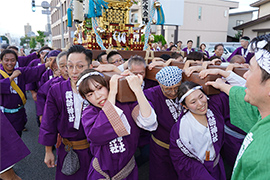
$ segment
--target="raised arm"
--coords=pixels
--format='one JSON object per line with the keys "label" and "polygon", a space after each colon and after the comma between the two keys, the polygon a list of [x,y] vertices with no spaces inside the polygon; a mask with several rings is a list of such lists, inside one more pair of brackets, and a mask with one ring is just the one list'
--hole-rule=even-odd
{"label": "raised arm", "polygon": [[143,79],[141,75],[135,76],[137,75],[129,75],[131,76],[127,76],[126,79],[130,87],[134,93],[137,99],[140,109],[141,115],[144,117],[149,117],[151,113],[151,107],[149,103],[143,93],[141,86]]}
{"label": "raised arm", "polygon": [[116,66],[112,64],[100,64],[97,68],[93,68],[96,70],[100,72],[112,72],[121,73],[121,70]]}
{"label": "raised arm", "polygon": [[199,75],[202,79],[204,78],[208,75],[220,75],[224,77],[229,84],[230,82],[230,85],[235,86],[240,86],[244,87],[246,82],[246,80],[240,76],[231,71],[225,71],[221,69],[209,69],[205,70],[202,70]]}
{"label": "raised arm", "polygon": [[210,81],[206,82],[205,86],[206,85],[210,85],[217,89],[219,89],[224,92],[228,95],[229,95],[230,90],[232,86],[228,84],[224,83],[226,82],[220,78],[218,78],[214,81]]}
{"label": "raised arm", "polygon": [[143,80],[143,77],[140,75],[133,75],[126,77],[126,78],[130,87],[136,96],[139,107],[139,112],[137,112],[136,106],[133,110],[133,114],[132,115],[134,120],[136,120],[137,125],[142,128],[151,131],[156,130],[157,126],[156,114],[155,114],[154,110],[149,103],[144,94],[141,87],[141,84]]}

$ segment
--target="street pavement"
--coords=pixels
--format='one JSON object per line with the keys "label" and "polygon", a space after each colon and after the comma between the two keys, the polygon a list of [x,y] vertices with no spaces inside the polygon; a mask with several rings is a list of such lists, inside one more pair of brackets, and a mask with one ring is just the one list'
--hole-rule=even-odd
{"label": "street pavement", "polygon": [[[28,119],[26,126],[27,131],[23,131],[22,138],[24,142],[27,146],[31,152],[32,153],[16,164],[14,167],[15,172],[23,179],[21,180],[51,180],[55,179],[55,168],[47,168],[46,164],[44,163],[45,147],[42,145],[38,143],[38,139],[39,129],[36,120],[36,115],[35,104],[33,100],[30,92],[28,92],[27,95],[27,102],[25,106]],[[147,180],[148,178],[148,166],[149,166],[148,162],[139,167],[139,180]]]}
{"label": "street pavement", "polygon": [[24,142],[31,152],[28,156],[16,164],[14,167],[15,172],[23,179],[21,180],[51,180],[55,179],[55,168],[47,168],[46,164],[44,163],[45,147],[42,145],[38,143],[38,138],[39,130],[36,119],[36,115],[35,104],[33,100],[30,92],[28,93],[27,94],[27,102],[25,106],[26,111],[28,120],[26,127],[27,131],[23,131],[22,136],[22,138]]}

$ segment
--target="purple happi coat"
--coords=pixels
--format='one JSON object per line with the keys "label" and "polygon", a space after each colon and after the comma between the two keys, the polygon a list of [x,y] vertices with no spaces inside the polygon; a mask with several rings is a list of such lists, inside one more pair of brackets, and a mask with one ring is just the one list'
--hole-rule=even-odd
{"label": "purple happi coat", "polygon": [[[164,96],[160,87],[161,86],[156,86],[143,91],[146,97],[152,104],[157,116],[158,126],[156,131],[152,132],[153,136],[164,143],[169,144],[170,140],[170,132],[172,127],[176,122],[177,118],[175,120],[166,103],[169,99]],[[154,142],[152,138],[150,140],[150,144],[149,167],[149,180],[158,180],[177,179],[177,175],[173,167],[169,154],[169,149],[160,146]]]}
{"label": "purple happi coat", "polygon": [[[36,91],[40,88],[38,86],[38,82],[39,82],[41,77],[38,78],[40,79],[38,79],[34,82],[33,82],[26,84],[26,90],[32,90]],[[31,61],[28,65],[28,67],[34,67],[40,65],[41,65],[41,60],[39,59],[35,59]]]}
{"label": "purple happi coat", "polygon": [[1,123],[0,130],[1,136],[0,145],[1,161],[0,172],[13,165],[21,160],[31,153],[30,152],[11,124],[4,114],[0,111],[0,119]]}
{"label": "purple happi coat", "polygon": [[[237,127],[231,124],[230,119],[230,112],[228,106],[226,106],[222,111],[224,119],[225,119],[224,134],[224,142],[223,146],[221,150],[221,155],[224,161],[226,161],[226,163],[232,167],[233,167],[235,161],[238,153],[241,146],[246,133]],[[211,101],[219,102],[223,104],[229,104],[229,99],[227,98],[220,98],[220,96],[214,95],[208,97],[212,98],[211,99]],[[220,93],[224,94],[223,92]]]}
{"label": "purple happi coat", "polygon": [[52,85],[53,85],[59,82],[65,81],[65,80],[62,76],[60,77],[55,77],[49,80],[40,87],[37,93],[36,112],[38,116],[44,115],[43,114],[43,112],[47,96],[48,92]]}
{"label": "purple happi coat", "polygon": [[181,50],[187,53],[185,54],[187,55],[191,52],[194,52],[195,51],[194,48],[190,48],[192,49],[189,51],[188,52],[188,48],[186,47]]}
{"label": "purple happi coat", "polygon": [[224,104],[223,98],[228,98],[228,96],[223,93],[218,94],[220,95],[214,95],[220,97],[213,100],[211,96],[208,102],[208,109],[207,116],[208,124],[216,156],[216,158],[212,161],[206,161],[202,162],[194,153],[183,144],[183,140],[179,136],[179,131],[181,124],[181,118],[186,114],[184,113],[181,114],[178,121],[172,128],[170,138],[170,155],[176,171],[178,175],[178,179],[195,179],[193,180],[201,179],[205,179],[209,180],[211,179],[226,180],[226,176],[224,167],[220,152],[224,142],[224,124],[225,120],[224,113],[229,111],[228,103]]}
{"label": "purple happi coat", "polygon": [[155,86],[159,85],[157,81],[155,81],[148,79],[145,78],[144,81],[145,84],[143,90],[145,90]]}
{"label": "purple happi coat", "polygon": [[[74,122],[75,121],[71,122],[75,115],[74,108],[82,108],[80,107],[74,107],[74,100],[70,80],[68,80],[57,83],[53,85],[50,89],[48,93],[43,116],[42,121],[40,127],[39,138],[38,142],[45,146],[54,146],[57,141],[57,134],[59,133],[62,138],[66,138],[70,141],[77,141],[81,140],[86,139],[85,133],[81,122],[79,126],[79,130],[74,128]],[[63,174],[61,171],[64,159],[67,153],[65,150],[63,142],[57,150],[57,159],[56,180],[83,180],[87,179],[87,174],[92,156],[91,156],[89,148],[81,150],[74,150],[77,154],[79,158],[80,164],[80,168],[75,174],[68,176]],[[67,109],[74,110],[73,113],[68,111]]]}
{"label": "purple happi coat", "polygon": [[[0,91],[1,95],[0,100],[0,106],[2,106],[9,109],[15,109],[23,105],[22,101],[20,97],[15,90],[11,89],[10,80],[9,78],[5,78],[4,79],[2,75],[0,75]],[[25,85],[28,83],[34,82],[40,78],[42,74],[46,69],[44,63],[44,65],[33,67],[20,67],[13,70],[19,70],[21,71],[21,75],[14,79],[14,81],[20,88],[25,95]],[[18,131],[22,131],[27,121],[25,110],[26,109],[22,108],[16,113],[4,113],[7,118],[11,123],[17,132]],[[1,68],[3,70],[4,70],[2,66]]]}
{"label": "purple happi coat", "polygon": [[243,47],[239,47],[228,57],[227,61],[230,62],[231,58],[236,55],[240,55],[244,57],[246,61],[246,63],[249,63],[251,58],[254,56],[254,53],[247,52],[249,51],[247,49],[245,53],[244,50],[244,48]]}
{"label": "purple happi coat", "polygon": [[209,57],[209,52],[205,50],[204,53],[201,49],[199,52],[201,52],[207,56],[208,59]]}
{"label": "purple happi coat", "polygon": [[[150,140],[151,136],[150,138],[150,132],[146,130],[142,129],[141,129],[138,147],[142,147],[148,144],[149,144]],[[148,79],[144,79],[144,84],[145,82],[143,90],[145,90],[155,86],[159,85],[157,81],[155,81]]]}
{"label": "purple happi coat", "polygon": [[24,67],[29,65],[31,61],[38,58],[37,54],[35,53],[37,52],[34,52],[32,53],[27,56],[19,56],[18,59],[18,63],[19,67]]}
{"label": "purple happi coat", "polygon": [[[221,61],[224,62],[228,62],[222,57],[220,57]],[[210,58],[214,56],[218,56],[215,54],[210,57]]]}
{"label": "purple happi coat", "polygon": [[54,77],[53,72],[51,69],[48,69],[43,73],[42,78],[41,76],[39,83],[38,81],[38,86],[39,88],[45,83],[49,80],[53,78]]}
{"label": "purple happi coat", "polygon": [[[88,180],[99,179],[105,178],[93,168],[93,162],[94,158],[97,158],[101,168],[105,173],[112,177],[118,173],[130,160],[134,155],[138,144],[138,140],[140,132],[139,128],[136,124],[132,117],[132,113],[133,109],[137,103],[124,103],[116,102],[116,106],[122,110],[126,117],[129,124],[131,128],[131,134],[123,136],[118,136],[107,117],[105,113],[102,109],[93,106],[89,106],[84,110],[82,118],[83,127],[84,127],[87,138],[90,143],[90,147],[93,157],[88,174]],[[134,180],[138,179],[138,170],[136,164],[133,170],[125,180]],[[108,101],[105,103],[109,103],[113,109],[112,105]],[[108,105],[105,104],[104,107]]]}

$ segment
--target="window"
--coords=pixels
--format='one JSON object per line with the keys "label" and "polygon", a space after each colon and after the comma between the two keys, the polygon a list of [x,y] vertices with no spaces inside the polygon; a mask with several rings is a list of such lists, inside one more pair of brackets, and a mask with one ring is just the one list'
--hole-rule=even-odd
{"label": "window", "polygon": [[236,20],[236,26],[238,26],[244,23],[244,21],[242,20]]}
{"label": "window", "polygon": [[138,23],[138,14],[136,13],[132,14],[131,15],[131,23]]}
{"label": "window", "polygon": [[198,9],[198,20],[201,20],[202,16],[202,9],[201,5]]}
{"label": "window", "polygon": [[200,44],[200,36],[197,36],[197,42],[196,47],[199,48]]}

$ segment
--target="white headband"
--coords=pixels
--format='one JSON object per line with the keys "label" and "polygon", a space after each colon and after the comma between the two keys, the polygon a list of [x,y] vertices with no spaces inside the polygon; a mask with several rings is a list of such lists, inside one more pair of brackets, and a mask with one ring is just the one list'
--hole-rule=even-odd
{"label": "white headband", "polygon": [[256,60],[260,67],[266,71],[266,72],[270,74],[270,55],[269,51],[265,50],[267,49],[262,49],[269,43],[265,40],[263,40],[258,42],[257,41],[257,46],[256,48],[255,43],[250,44],[249,48],[247,48],[251,51],[254,51],[255,53]]}
{"label": "white headband", "polygon": [[90,76],[94,75],[98,75],[104,77],[104,75],[98,72],[91,72],[89,73],[88,73],[82,76],[78,81],[76,85],[78,88],[80,84],[84,79],[85,79]]}
{"label": "white headband", "polygon": [[179,102],[180,103],[189,95],[193,92],[198,89],[202,89],[202,86],[197,86],[195,87],[194,87],[186,92],[181,98]]}

